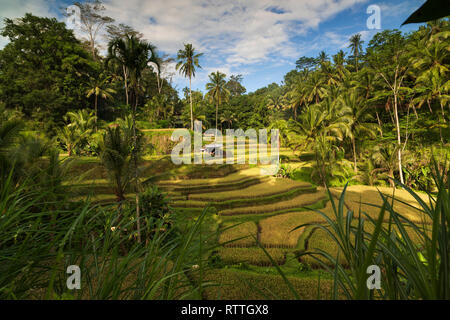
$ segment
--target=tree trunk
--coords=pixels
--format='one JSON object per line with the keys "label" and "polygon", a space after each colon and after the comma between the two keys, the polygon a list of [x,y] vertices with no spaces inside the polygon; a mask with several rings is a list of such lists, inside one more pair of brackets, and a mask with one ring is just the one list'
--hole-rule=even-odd
{"label": "tree trunk", "polygon": [[138,242],[141,243],[140,217],[139,196],[139,183],[138,179],[137,156],[136,152],[137,146],[136,123],[136,113],[138,101],[137,88],[135,88],[135,104],[133,110],[132,119],[133,117],[133,153],[134,167],[135,185],[136,191],[135,189],[135,194],[136,212],[137,226]]}
{"label": "tree trunk", "polygon": [[95,51],[95,44],[93,39],[91,39],[90,43],[91,41],[90,47],[91,45],[91,51],[93,56],[93,60],[96,61],[97,61],[97,59]]}
{"label": "tree trunk", "polygon": [[98,102],[98,97],[99,96],[95,95],[95,128],[97,133],[97,118]]}
{"label": "tree trunk", "polygon": [[394,174],[393,169],[390,169],[389,172],[389,176],[393,178],[391,179],[389,179],[390,186],[393,188],[395,187],[395,184],[393,180],[394,176]]}
{"label": "tree trunk", "polygon": [[189,97],[191,104],[191,130],[194,130],[194,112],[192,110],[192,80],[190,75],[189,78]]}
{"label": "tree trunk", "polygon": [[216,134],[215,134],[217,138],[218,126],[218,101],[216,104]]}
{"label": "tree trunk", "polygon": [[381,121],[379,117],[378,111],[376,111],[376,113],[378,124],[380,129],[381,137],[383,137],[383,133]]}
{"label": "tree trunk", "polygon": [[444,123],[446,123],[444,109],[444,107],[441,99],[440,101],[440,105],[442,113],[442,118]]}
{"label": "tree trunk", "polygon": [[356,174],[357,172],[357,165],[356,150],[355,139],[356,138],[352,137],[353,154],[354,162],[354,168]]}
{"label": "tree trunk", "polygon": [[402,156],[401,139],[399,122],[398,111],[398,96],[397,90],[395,87],[394,92],[394,114],[395,118],[397,135],[398,149],[398,165],[400,178],[400,182],[404,185],[404,181],[402,169]]}
{"label": "tree trunk", "polygon": [[158,93],[161,94],[162,86],[162,85],[159,75],[159,71],[156,78],[157,78],[157,81]]}
{"label": "tree trunk", "polygon": [[128,107],[129,103],[129,98],[128,89],[127,78],[128,80],[126,69],[127,68],[123,67],[124,75],[125,92],[126,94],[126,104]]}

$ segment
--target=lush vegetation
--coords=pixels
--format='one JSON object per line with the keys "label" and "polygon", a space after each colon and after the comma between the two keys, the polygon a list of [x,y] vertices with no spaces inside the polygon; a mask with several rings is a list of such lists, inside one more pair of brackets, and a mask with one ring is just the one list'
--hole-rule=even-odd
{"label": "lush vegetation", "polygon": [[[163,55],[137,31],[104,15],[100,1],[76,3],[88,19],[83,20],[85,38],[78,39],[62,22],[29,14],[18,20],[5,19],[1,35],[10,40],[0,53],[0,297],[7,299],[242,299],[246,298],[449,299],[450,180],[447,160],[450,155],[450,65],[449,18],[433,21],[408,34],[393,29],[379,32],[364,46],[359,34],[351,36],[348,54],[341,50],[330,57],[325,51],[317,57],[300,57],[282,82],[247,93],[242,75],[226,75],[218,71],[211,73],[204,92],[192,90],[192,79],[201,66],[203,54],[187,43],[174,58]],[[193,129],[194,120],[202,120],[204,128],[229,129],[267,128],[281,130],[280,169],[273,177],[260,176],[260,165],[174,165],[169,155],[175,143],[169,138],[175,128]],[[77,264],[83,271],[82,290],[66,289],[66,267]],[[368,265],[380,265],[383,279],[382,290],[370,291],[366,285]],[[190,82],[180,96],[170,80],[169,63]],[[93,31],[97,26],[108,35],[107,49],[103,54]]]}

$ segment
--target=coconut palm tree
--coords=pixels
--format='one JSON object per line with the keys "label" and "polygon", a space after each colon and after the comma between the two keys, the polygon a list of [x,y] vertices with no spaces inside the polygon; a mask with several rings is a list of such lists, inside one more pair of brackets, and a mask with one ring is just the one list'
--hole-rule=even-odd
{"label": "coconut palm tree", "polygon": [[320,72],[316,71],[311,74],[308,78],[306,85],[307,98],[308,102],[312,102],[313,101],[317,104],[319,103],[319,99],[323,97],[325,94],[325,90],[323,80],[323,78]]}
{"label": "coconut palm tree", "polygon": [[184,44],[184,50],[179,49],[177,57],[178,62],[176,66],[176,70],[178,70],[185,77],[189,77],[190,106],[191,112],[191,130],[193,130],[194,124],[193,114],[192,95],[192,77],[196,77],[195,76],[196,67],[201,68],[199,63],[199,59],[204,53],[195,53],[195,48],[193,48],[192,44]]}
{"label": "coconut palm tree", "polygon": [[107,61],[115,61],[122,66],[124,73],[124,77],[128,106],[128,87],[127,82],[128,78],[134,97],[134,102],[132,111],[133,127],[133,148],[132,154],[134,166],[136,189],[136,212],[138,235],[139,243],[141,239],[140,230],[139,197],[139,186],[137,162],[137,148],[136,119],[136,111],[138,104],[139,92],[142,73],[152,65],[153,71],[159,72],[159,60],[157,59],[155,46],[132,35],[128,35],[123,38],[117,38],[112,40],[108,46],[108,56]]}
{"label": "coconut palm tree", "polygon": [[351,49],[352,54],[355,59],[356,72],[357,71],[358,73],[358,64],[359,66],[358,60],[360,55],[362,51],[362,44],[365,42],[361,40],[361,33],[360,35],[359,33],[352,36],[351,37],[349,41],[350,41],[350,45],[347,47]]}
{"label": "coconut palm tree", "polygon": [[98,108],[98,98],[99,96],[104,99],[112,99],[112,94],[116,93],[116,91],[108,86],[109,84],[110,77],[102,74],[97,78],[91,80],[89,84],[89,88],[86,93],[88,98],[94,95],[95,97],[95,127],[97,131]]}
{"label": "coconut palm tree", "polygon": [[450,80],[447,80],[439,74],[438,70],[436,68],[430,72],[425,72],[420,75],[416,80],[416,84],[414,88],[419,95],[412,101],[417,103],[419,108],[422,106],[425,101],[429,103],[433,100],[437,100],[439,103],[441,108],[442,116],[445,117],[444,109],[444,105],[450,101],[450,97],[448,94],[450,90]]}
{"label": "coconut palm tree", "polygon": [[209,75],[210,82],[206,83],[207,96],[211,102],[215,101],[216,105],[216,132],[217,134],[218,120],[218,109],[220,105],[223,101],[229,101],[230,91],[226,87],[226,79],[225,81],[226,75],[218,71]]}
{"label": "coconut palm tree", "polygon": [[344,74],[345,66],[345,54],[343,50],[340,50],[337,54],[333,55],[333,62],[335,67],[340,75],[342,75],[343,72]]}
{"label": "coconut palm tree", "polygon": [[358,93],[354,90],[350,91],[346,91],[343,95],[341,99],[344,106],[348,107],[349,113],[346,115],[351,119],[349,135],[352,142],[353,155],[354,165],[354,169],[357,173],[357,158],[356,141],[356,137],[360,137],[364,134],[375,137],[378,129],[377,124],[368,122],[368,121],[372,120],[372,116],[368,112],[368,106],[364,98],[357,94]]}
{"label": "coconut palm tree", "polygon": [[230,130],[232,127],[233,122],[237,121],[236,117],[235,116],[231,111],[227,110],[225,111],[224,111],[220,118],[221,125],[223,123],[228,123]]}
{"label": "coconut palm tree", "polygon": [[267,108],[270,110],[279,110],[283,108],[285,103],[284,98],[282,95],[276,94],[274,95],[269,95],[267,99]]}

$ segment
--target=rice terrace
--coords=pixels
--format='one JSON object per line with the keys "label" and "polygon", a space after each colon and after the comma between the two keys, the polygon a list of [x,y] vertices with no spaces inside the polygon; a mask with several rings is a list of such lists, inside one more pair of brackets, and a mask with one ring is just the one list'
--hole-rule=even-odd
{"label": "rice terrace", "polygon": [[450,5],[445,1],[392,1],[388,5],[362,1],[263,1],[259,2],[219,1],[214,6],[196,1],[155,1],[148,5],[139,1],[54,1],[59,7],[45,7],[41,1],[25,0],[27,7],[8,0],[0,5],[0,177],[0,296],[1,300],[244,300],[450,300]]}

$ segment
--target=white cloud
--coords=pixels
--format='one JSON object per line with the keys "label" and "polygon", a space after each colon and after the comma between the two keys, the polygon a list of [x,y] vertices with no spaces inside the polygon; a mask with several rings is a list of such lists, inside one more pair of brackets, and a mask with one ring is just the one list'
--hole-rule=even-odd
{"label": "white cloud", "polygon": [[273,54],[286,58],[291,58],[297,55],[291,37],[304,34],[310,29],[315,28],[322,22],[357,3],[363,2],[367,0],[283,0],[277,1],[275,7],[273,1],[265,0],[233,0],[225,1],[201,0],[157,0],[150,2],[142,0],[104,0],[109,14],[118,21],[128,24],[144,33],[145,37],[154,43],[161,49],[169,54],[173,54],[187,42],[192,43],[199,51],[208,53],[209,57],[222,57],[222,65],[239,67],[237,66],[265,61]]}
{"label": "white cloud", "polygon": [[[294,41],[294,37],[309,35],[311,31],[318,28],[321,23],[332,18],[339,13],[367,0],[223,0],[103,0],[107,10],[106,14],[114,18],[119,23],[128,24],[144,34],[144,37],[153,43],[161,50],[173,56],[186,43],[192,43],[198,52],[204,52],[205,56],[200,60],[204,69],[199,69],[193,84],[201,84],[206,81],[209,71],[223,70],[227,75],[250,72],[253,66],[273,66],[280,65],[280,61],[290,61],[297,58],[301,52],[330,44],[339,47],[343,46],[346,39],[333,32],[321,37],[324,43],[301,43]],[[57,0],[6,0],[9,4],[3,5],[4,0],[0,0],[0,14],[8,17],[21,16],[26,12],[47,16],[55,9]],[[176,71],[173,80],[176,82],[183,81]],[[174,65],[170,65],[170,70],[174,72]]]}
{"label": "white cloud", "polygon": [[[145,38],[151,41],[161,50],[173,56],[185,43],[192,43],[198,52],[206,53],[201,62],[204,68],[199,69],[192,86],[202,87],[208,79],[207,75],[212,71],[223,70],[227,75],[248,73],[248,66],[264,63],[272,66],[278,64],[281,59],[290,60],[297,58],[299,54],[299,44],[292,41],[293,37],[307,34],[311,30],[317,28],[320,23],[353,6],[368,0],[281,0],[277,1],[267,0],[226,0],[222,1],[208,0],[104,0],[108,14],[118,22],[128,24],[143,33]],[[186,83],[176,72],[173,79],[176,83]]]}

